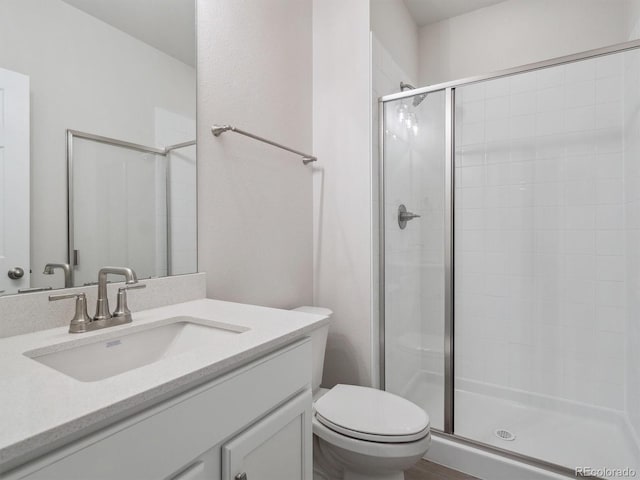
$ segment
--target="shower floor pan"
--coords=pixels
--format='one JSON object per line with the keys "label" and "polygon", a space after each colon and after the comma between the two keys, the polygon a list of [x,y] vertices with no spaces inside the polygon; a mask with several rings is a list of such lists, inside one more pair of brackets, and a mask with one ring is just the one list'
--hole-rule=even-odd
{"label": "shower floor pan", "polygon": [[[572,469],[577,467],[606,468],[627,468],[636,470],[636,477],[640,477],[640,450],[622,414],[616,411],[563,400],[523,393],[469,381],[459,380],[456,384],[464,388],[456,389],[454,426],[456,435]],[[423,407],[430,415],[432,425],[436,428],[443,428],[443,393],[442,378],[423,371],[413,379],[404,396]]]}

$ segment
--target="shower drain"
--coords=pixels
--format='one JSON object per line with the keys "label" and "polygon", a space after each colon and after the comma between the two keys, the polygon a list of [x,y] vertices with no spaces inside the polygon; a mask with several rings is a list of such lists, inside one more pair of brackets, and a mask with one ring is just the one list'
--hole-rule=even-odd
{"label": "shower drain", "polygon": [[505,441],[511,441],[515,440],[516,436],[511,432],[505,429],[498,429],[493,433],[499,438]]}

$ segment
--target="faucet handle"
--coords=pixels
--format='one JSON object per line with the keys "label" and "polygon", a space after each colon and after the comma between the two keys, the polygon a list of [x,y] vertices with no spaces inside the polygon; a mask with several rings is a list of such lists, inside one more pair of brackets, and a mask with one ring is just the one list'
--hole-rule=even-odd
{"label": "faucet handle", "polygon": [[127,302],[127,290],[138,289],[146,288],[146,284],[141,284],[137,283],[139,284],[126,285],[118,289],[117,298],[117,305],[115,310],[112,315],[112,318],[121,320],[123,324],[124,323],[129,323],[132,319],[131,312],[128,307]]}
{"label": "faucet handle", "polygon": [[135,289],[141,289],[146,288],[147,285],[146,284],[136,283],[137,284],[127,285],[123,286],[118,289],[120,291],[118,292],[123,291]]}
{"label": "faucet handle", "polygon": [[82,333],[88,331],[88,326],[92,320],[88,315],[87,310],[86,293],[82,293],[78,294],[69,294],[49,295],[49,301],[55,301],[76,298],[75,314],[69,325],[69,333]]}

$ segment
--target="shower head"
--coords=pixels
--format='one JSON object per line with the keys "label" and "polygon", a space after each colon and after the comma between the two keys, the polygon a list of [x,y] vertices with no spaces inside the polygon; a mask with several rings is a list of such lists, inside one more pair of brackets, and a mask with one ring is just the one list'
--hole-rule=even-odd
{"label": "shower head", "polygon": [[[420,105],[424,100],[427,96],[426,92],[423,94],[414,96],[412,103],[413,107],[416,107]],[[413,90],[417,88],[411,84],[402,81],[401,80],[400,85],[401,92],[407,90]]]}
{"label": "shower head", "polygon": [[424,100],[427,96],[427,94],[425,93],[423,94],[414,96],[412,104],[415,107],[419,106]]}

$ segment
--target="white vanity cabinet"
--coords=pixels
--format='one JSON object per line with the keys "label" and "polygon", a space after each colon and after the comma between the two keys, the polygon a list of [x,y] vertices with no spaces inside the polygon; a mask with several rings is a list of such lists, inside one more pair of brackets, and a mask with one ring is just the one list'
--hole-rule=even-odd
{"label": "white vanity cabinet", "polygon": [[283,480],[312,480],[311,381],[311,345],[308,339],[304,339],[186,392],[173,397],[34,460],[8,473],[3,479],[54,480],[219,480]]}

